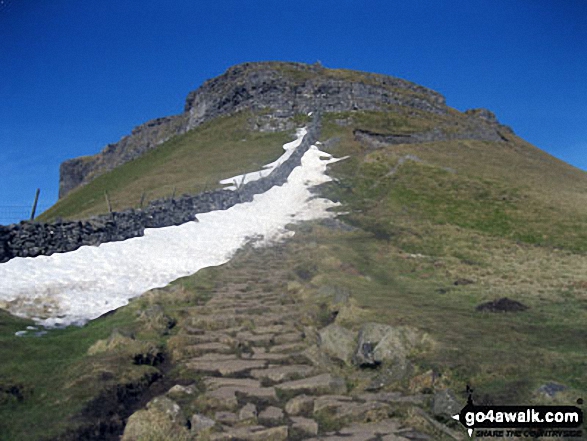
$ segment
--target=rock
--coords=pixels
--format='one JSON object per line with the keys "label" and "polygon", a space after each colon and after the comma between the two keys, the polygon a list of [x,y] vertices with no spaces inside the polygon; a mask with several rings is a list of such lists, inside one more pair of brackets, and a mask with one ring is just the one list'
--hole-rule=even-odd
{"label": "rock", "polygon": [[382,421],[361,424],[357,423],[351,425],[344,428],[338,432],[342,435],[354,435],[363,433],[366,434],[371,434],[374,436],[381,436],[391,434],[399,430],[401,424],[398,420],[387,419]]}
{"label": "rock", "polygon": [[353,359],[353,363],[361,367],[372,367],[376,366],[380,363],[375,360],[374,351],[378,343],[383,339],[385,335],[391,332],[393,328],[387,325],[376,323],[366,323],[360,328],[358,336],[358,345]]}
{"label": "rock", "polygon": [[251,403],[247,403],[239,412],[239,420],[243,422],[257,421],[256,420],[258,414],[257,409],[255,405]]}
{"label": "rock", "polygon": [[193,371],[208,374],[218,374],[222,376],[231,376],[246,373],[254,369],[265,367],[267,364],[267,360],[254,360],[236,359],[237,358],[223,361],[201,360],[196,360],[186,363],[186,366]]}
{"label": "rock", "polygon": [[410,391],[415,393],[420,392],[429,392],[433,390],[438,376],[433,370],[429,370],[421,374],[411,378],[409,382],[409,387]]}
{"label": "rock", "polygon": [[268,428],[261,426],[250,426],[233,429],[226,432],[213,434],[209,437],[211,441],[284,441],[288,438],[288,426],[283,426]]}
{"label": "rock", "polygon": [[192,396],[197,393],[197,389],[195,385],[184,386],[177,384],[168,390],[167,396],[172,399],[175,397],[180,397],[188,395],[188,396]]}
{"label": "rock", "polygon": [[562,392],[568,388],[561,384],[551,382],[542,385],[537,389],[537,393],[543,396],[550,398],[554,397],[561,392]]}
{"label": "rock", "polygon": [[456,414],[460,413],[464,405],[460,403],[454,395],[451,390],[447,389],[442,391],[437,392],[434,396],[432,404],[432,414],[435,416],[451,417]]}
{"label": "rock", "polygon": [[351,331],[336,324],[331,324],[319,331],[320,341],[320,348],[327,354],[332,357],[345,363],[350,364],[356,347],[355,334]]}
{"label": "rock", "polygon": [[361,403],[348,400],[340,400],[331,398],[325,399],[321,397],[315,401],[314,408],[314,415],[327,415],[329,420],[340,422],[345,422],[356,421],[363,422],[376,421],[387,418],[392,414],[392,407],[388,404],[375,401]]}
{"label": "rock", "polygon": [[262,380],[268,380],[274,383],[281,382],[287,380],[291,380],[302,377],[306,377],[314,371],[313,366],[303,365],[286,365],[282,366],[270,367],[266,369],[254,370],[249,374],[254,378]]}
{"label": "rock", "polygon": [[264,404],[277,402],[277,396],[274,388],[226,386],[205,393],[203,397],[210,406],[219,409],[234,410],[238,405],[239,398],[249,399],[253,399],[260,403],[264,403]]}
{"label": "rock", "polygon": [[317,376],[295,381],[288,382],[276,385],[275,389],[281,392],[287,393],[304,394],[316,395],[321,394],[342,394],[346,393],[346,385],[343,379],[336,377],[334,377],[330,374],[322,374]]}
{"label": "rock", "polygon": [[213,420],[203,415],[198,414],[194,414],[190,420],[191,424],[191,431],[194,433],[199,433],[207,431],[215,426],[216,422]]}
{"label": "rock", "polygon": [[388,361],[376,374],[366,388],[367,391],[377,391],[398,382],[400,382],[411,375],[413,371],[413,366],[407,359],[398,357],[392,361]]}
{"label": "rock", "polygon": [[289,400],[285,406],[285,410],[289,416],[305,415],[310,415],[313,411],[315,398],[303,394],[295,397]]}
{"label": "rock", "polygon": [[257,388],[261,387],[260,381],[248,378],[241,378],[219,377],[206,377],[203,381],[205,385],[208,390],[212,390],[217,389],[223,387],[229,387],[252,388]]}
{"label": "rock", "polygon": [[274,426],[279,424],[283,421],[284,417],[284,413],[282,409],[277,407],[271,406],[264,410],[258,415],[258,419],[261,424],[269,426]]}
{"label": "rock", "polygon": [[281,345],[282,344],[286,344],[300,342],[302,341],[302,334],[298,332],[292,332],[290,333],[282,334],[275,336],[274,340],[275,344]]}
{"label": "rock", "polygon": [[239,418],[235,413],[224,411],[219,411],[215,413],[215,420],[219,423],[227,425],[234,425],[238,423],[239,422]]}
{"label": "rock", "polygon": [[292,417],[291,436],[294,438],[299,438],[309,436],[317,436],[319,427],[317,422],[312,419],[301,417]]}
{"label": "rock", "polygon": [[162,396],[155,398],[149,402],[144,410],[140,410],[131,415],[128,420],[122,438],[123,441],[138,441],[152,436],[156,438],[171,437],[174,439],[186,439],[189,435],[187,428],[187,420],[178,404],[166,397]]}
{"label": "rock", "polygon": [[486,312],[519,312],[524,311],[528,309],[528,307],[517,301],[505,297],[497,300],[484,303],[477,306],[476,309],[477,311]]}

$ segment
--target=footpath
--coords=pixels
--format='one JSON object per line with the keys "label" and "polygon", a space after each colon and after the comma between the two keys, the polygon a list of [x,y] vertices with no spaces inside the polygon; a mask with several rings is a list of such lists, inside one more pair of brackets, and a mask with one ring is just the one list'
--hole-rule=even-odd
{"label": "footpath", "polygon": [[[295,291],[286,289],[286,272],[280,264],[279,247],[274,247],[275,259],[251,272],[250,266],[232,275],[230,281],[216,287],[214,294],[206,304],[185,311],[186,317],[179,323],[180,331],[169,342],[174,361],[181,370],[194,378],[193,384],[174,386],[166,393],[150,401],[145,408],[136,412],[129,418],[122,440],[161,439],[228,441],[232,440],[265,441],[320,439],[335,441],[396,441],[444,439],[463,439],[460,434],[432,419],[422,410],[428,406],[430,395],[421,394],[407,395],[397,392],[357,388],[340,374],[344,370],[319,349],[320,334],[314,318],[308,316],[308,310]],[[420,415],[420,421],[428,420],[426,433],[406,423],[412,415]],[[282,289],[274,289],[277,283]]]}

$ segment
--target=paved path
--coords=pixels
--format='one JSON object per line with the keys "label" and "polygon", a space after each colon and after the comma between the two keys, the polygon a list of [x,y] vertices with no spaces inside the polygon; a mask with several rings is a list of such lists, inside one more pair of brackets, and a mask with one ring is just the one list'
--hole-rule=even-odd
{"label": "paved path", "polygon": [[[173,357],[181,367],[200,379],[197,383],[202,393],[193,393],[193,404],[197,411],[190,419],[189,432],[193,439],[261,441],[315,439],[357,441],[379,440],[386,441],[426,440],[434,439],[404,424],[398,415],[398,408],[405,409],[406,403],[419,403],[419,396],[403,396],[398,392],[372,393],[350,391],[345,380],[315,361],[308,348],[315,346],[315,336],[308,332],[308,318],[295,295],[285,290],[286,275],[276,261],[253,273],[247,269],[233,277],[231,282],[217,288],[214,295],[204,306],[194,307],[180,325],[182,331],[175,337]],[[186,391],[190,388],[176,386],[168,396]]]}

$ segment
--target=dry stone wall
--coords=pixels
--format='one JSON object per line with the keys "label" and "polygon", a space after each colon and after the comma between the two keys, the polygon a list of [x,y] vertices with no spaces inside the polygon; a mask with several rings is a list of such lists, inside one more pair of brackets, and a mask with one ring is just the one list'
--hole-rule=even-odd
{"label": "dry stone wall", "polygon": [[245,184],[235,191],[223,189],[205,192],[192,196],[186,195],[172,199],[165,199],[154,201],[145,209],[132,209],[94,217],[87,220],[46,223],[26,221],[7,226],[0,226],[0,264],[17,257],[33,257],[71,251],[86,245],[98,245],[102,243],[125,240],[130,238],[143,236],[145,228],[157,228],[178,225],[195,220],[196,214],[219,210],[224,210],[238,203],[252,201],[254,195],[263,193],[276,185],[284,184],[292,170],[300,165],[303,154],[319,139],[319,116],[316,115],[300,145],[287,160],[265,177]]}

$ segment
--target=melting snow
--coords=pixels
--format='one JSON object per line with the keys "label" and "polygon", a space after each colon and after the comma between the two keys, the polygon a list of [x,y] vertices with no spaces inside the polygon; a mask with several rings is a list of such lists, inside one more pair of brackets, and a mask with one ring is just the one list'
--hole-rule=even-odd
{"label": "melting snow", "polygon": [[[326,199],[313,197],[310,187],[332,180],[326,174],[327,165],[339,160],[313,146],[302,157],[301,165],[294,169],[285,184],[255,196],[253,201],[236,205],[226,210],[197,214],[197,222],[191,222],[178,226],[145,230],[145,236],[120,242],[105,243],[97,247],[85,246],[75,251],[32,258],[16,258],[0,265],[0,306],[17,315],[33,318],[38,324],[46,326],[60,326],[83,323],[124,305],[131,299],[150,289],[164,286],[176,279],[194,273],[202,268],[223,264],[252,237],[263,236],[262,245],[293,234],[285,228],[288,223],[335,216],[326,209],[338,205]],[[265,174],[287,159],[299,144],[307,131],[300,129],[296,140],[284,145],[285,153],[275,162],[265,166]],[[260,178],[260,171],[227,180],[247,181]]]}
{"label": "melting snow", "polygon": [[305,128],[297,129],[297,137],[294,141],[284,144],[283,147],[285,151],[277,160],[269,164],[264,165],[262,170],[232,177],[219,181],[220,184],[233,184],[224,189],[235,190],[239,187],[249,182],[254,181],[267,176],[276,168],[287,160],[293,152],[301,143],[307,132]]}

